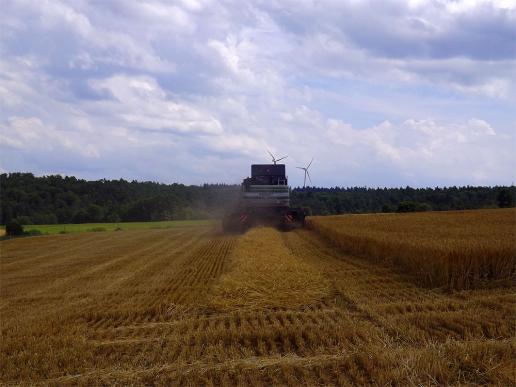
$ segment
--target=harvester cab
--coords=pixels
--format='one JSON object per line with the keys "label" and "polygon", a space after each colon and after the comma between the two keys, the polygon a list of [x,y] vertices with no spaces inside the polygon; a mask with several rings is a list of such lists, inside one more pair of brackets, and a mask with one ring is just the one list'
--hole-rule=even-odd
{"label": "harvester cab", "polygon": [[251,177],[244,179],[241,186],[241,190],[238,202],[236,206],[227,212],[223,220],[223,227],[225,231],[244,231],[254,225],[268,225],[275,226],[281,229],[286,230],[304,225],[305,213],[300,209],[290,207],[290,189],[288,185],[288,180],[285,171],[285,164],[255,164],[251,166]]}

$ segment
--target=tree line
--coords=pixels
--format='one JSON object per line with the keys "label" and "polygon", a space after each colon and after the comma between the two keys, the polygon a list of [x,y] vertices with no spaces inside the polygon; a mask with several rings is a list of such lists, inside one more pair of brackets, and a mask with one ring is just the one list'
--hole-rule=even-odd
{"label": "tree line", "polygon": [[[1,206],[0,223],[5,224],[12,221],[23,224],[85,223],[94,222],[144,221],[202,219],[222,216],[226,208],[236,202],[240,191],[240,185],[212,184],[197,185],[169,184],[120,180],[104,180],[88,181],[69,176],[54,175],[37,177],[30,173],[5,173],[0,175],[0,200]],[[350,213],[423,211],[428,210],[449,210],[506,207],[515,205],[516,187],[468,187],[426,188],[390,188],[342,187],[326,188],[316,187],[296,188],[292,190],[292,205],[305,208],[312,215],[324,215]]]}
{"label": "tree line", "polygon": [[412,188],[407,186],[403,188],[378,188],[356,187],[343,188],[339,187],[329,188],[322,188],[312,187],[295,189],[292,193],[292,204],[309,208],[314,215],[329,215],[349,213],[405,212],[458,210],[505,207],[513,207],[516,202],[516,186],[497,186],[493,187],[485,186],[444,187],[426,188]]}

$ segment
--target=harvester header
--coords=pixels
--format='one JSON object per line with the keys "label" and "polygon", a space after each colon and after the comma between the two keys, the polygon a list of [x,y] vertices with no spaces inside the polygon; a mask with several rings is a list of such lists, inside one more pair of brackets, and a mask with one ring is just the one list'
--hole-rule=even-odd
{"label": "harvester header", "polygon": [[305,213],[300,209],[290,207],[290,190],[286,173],[285,164],[255,164],[251,165],[251,176],[244,179],[241,185],[241,190],[238,202],[236,206],[226,213],[223,222],[224,231],[244,231],[248,228],[258,224],[263,224],[275,226],[284,229],[288,229],[304,225]]}

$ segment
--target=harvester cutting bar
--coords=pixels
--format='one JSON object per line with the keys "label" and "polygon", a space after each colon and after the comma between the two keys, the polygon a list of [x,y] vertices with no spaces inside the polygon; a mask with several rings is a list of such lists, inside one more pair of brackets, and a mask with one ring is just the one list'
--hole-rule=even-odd
{"label": "harvester cutting bar", "polygon": [[285,173],[285,165],[281,164],[265,165],[251,165],[251,177],[244,179],[241,186],[241,193],[238,204],[234,207],[232,211],[226,213],[223,222],[224,230],[233,232],[238,231],[244,231],[248,228],[254,225],[269,225],[285,229],[290,229],[296,227],[303,226],[305,217],[304,212],[300,209],[290,207],[290,191]]}

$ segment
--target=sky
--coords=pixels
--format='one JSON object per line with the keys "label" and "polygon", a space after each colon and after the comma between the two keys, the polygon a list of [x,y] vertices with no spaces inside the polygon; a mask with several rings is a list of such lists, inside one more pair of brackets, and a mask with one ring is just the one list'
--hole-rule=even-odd
{"label": "sky", "polygon": [[64,1],[0,0],[0,171],[71,175],[86,179],[132,179],[184,184],[237,183],[250,174],[250,164],[271,162],[266,149],[285,159],[291,186],[303,185],[303,171],[294,167],[306,165],[314,157],[310,172],[314,186],[418,187],[464,185],[511,185],[516,179],[516,1],[426,0],[395,1],[321,0],[214,1],[210,0],[146,1]]}

